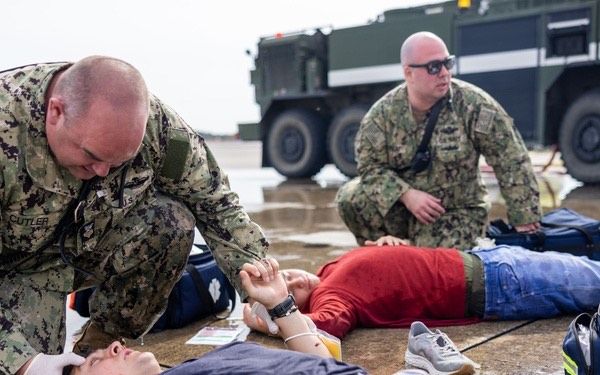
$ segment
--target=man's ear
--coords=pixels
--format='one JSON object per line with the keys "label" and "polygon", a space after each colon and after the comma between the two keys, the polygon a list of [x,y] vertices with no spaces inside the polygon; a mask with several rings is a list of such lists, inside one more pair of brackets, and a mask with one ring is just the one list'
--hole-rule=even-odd
{"label": "man's ear", "polygon": [[412,70],[410,67],[406,66],[403,65],[404,80],[407,81],[411,80],[412,78]]}
{"label": "man's ear", "polygon": [[51,97],[48,102],[48,106],[46,116],[46,124],[48,125],[55,126],[58,122],[63,115],[64,117],[64,104],[61,99],[55,97]]}

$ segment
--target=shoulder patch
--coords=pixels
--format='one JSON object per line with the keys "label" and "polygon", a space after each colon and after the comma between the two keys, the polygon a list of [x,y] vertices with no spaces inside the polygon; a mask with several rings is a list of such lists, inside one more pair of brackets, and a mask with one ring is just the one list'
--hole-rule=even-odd
{"label": "shoulder patch", "polygon": [[479,133],[488,134],[490,130],[491,125],[497,112],[494,110],[488,108],[482,107],[479,112],[478,118],[474,130]]}
{"label": "shoulder patch", "polygon": [[182,176],[185,168],[185,163],[190,150],[190,143],[187,135],[185,131],[181,129],[170,128],[168,131],[168,140],[166,150],[166,154],[160,174],[163,177],[175,180],[179,180]]}
{"label": "shoulder patch", "polygon": [[381,130],[375,124],[371,122],[365,127],[364,134],[367,139],[372,145],[372,146],[376,147],[381,143],[382,143],[383,138]]}

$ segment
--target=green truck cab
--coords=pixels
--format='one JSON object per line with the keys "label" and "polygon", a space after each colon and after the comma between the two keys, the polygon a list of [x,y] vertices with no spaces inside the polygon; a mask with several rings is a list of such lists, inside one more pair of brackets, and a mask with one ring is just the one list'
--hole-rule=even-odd
{"label": "green truck cab", "polygon": [[600,183],[600,80],[598,20],[600,0],[479,0],[472,3],[468,9],[459,9],[455,1],[386,11],[370,23],[354,27],[326,30],[319,29],[261,38],[251,78],[262,117],[258,124],[240,124],[240,138],[247,140],[261,140],[263,147],[263,166],[272,166],[280,173],[288,177],[309,177],[317,173],[326,163],[333,163],[347,176],[357,175],[354,157],[354,139],[361,119],[371,105],[403,79],[399,56],[400,45],[412,33],[425,30],[436,33],[445,41],[451,53],[458,56],[454,76],[483,88],[499,101],[513,118],[526,143],[531,147],[558,145],[569,174],[586,183]]}

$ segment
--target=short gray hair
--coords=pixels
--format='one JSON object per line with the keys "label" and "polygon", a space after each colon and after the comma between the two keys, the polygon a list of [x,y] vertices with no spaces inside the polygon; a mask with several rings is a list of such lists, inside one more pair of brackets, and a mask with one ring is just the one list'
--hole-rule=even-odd
{"label": "short gray hair", "polygon": [[141,73],[129,63],[115,58],[103,56],[91,56],[83,59],[70,66],[60,77],[57,82],[53,94],[62,98],[65,106],[65,116],[67,120],[77,119],[86,114],[93,101],[100,98],[108,102],[115,108],[132,108],[136,106],[145,106],[147,111],[149,100],[149,96],[147,88]]}

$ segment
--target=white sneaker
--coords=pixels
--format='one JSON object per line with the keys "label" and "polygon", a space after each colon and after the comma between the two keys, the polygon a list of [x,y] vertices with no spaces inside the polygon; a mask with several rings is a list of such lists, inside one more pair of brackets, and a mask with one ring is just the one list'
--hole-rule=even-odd
{"label": "white sneaker", "polygon": [[405,354],[406,365],[426,370],[429,374],[436,375],[471,375],[475,373],[473,363],[467,356],[462,355],[450,339],[442,332],[438,330],[434,332],[430,331],[422,322],[416,321],[411,324],[409,333],[408,344]]}
{"label": "white sneaker", "polygon": [[428,372],[420,369],[404,369],[392,374],[395,375],[428,375]]}

